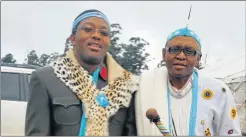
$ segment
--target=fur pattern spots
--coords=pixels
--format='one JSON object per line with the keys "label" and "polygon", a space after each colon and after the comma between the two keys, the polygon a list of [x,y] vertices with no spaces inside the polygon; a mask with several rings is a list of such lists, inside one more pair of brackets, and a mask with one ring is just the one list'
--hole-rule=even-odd
{"label": "fur pattern spots", "polygon": [[[51,66],[52,66],[57,77],[67,86],[74,92],[83,103],[85,107],[85,112],[87,119],[86,136],[108,136],[108,122],[109,118],[113,115],[122,107],[129,107],[130,101],[131,101],[132,93],[138,90],[138,83],[129,72],[125,71],[123,76],[117,78],[111,83],[110,83],[105,87],[100,90],[94,85],[92,76],[85,70],[79,65],[74,63],[71,59],[66,57],[63,57],[56,60]],[[105,108],[101,107],[96,101],[96,96],[101,93],[103,93],[109,98],[110,105]]]}

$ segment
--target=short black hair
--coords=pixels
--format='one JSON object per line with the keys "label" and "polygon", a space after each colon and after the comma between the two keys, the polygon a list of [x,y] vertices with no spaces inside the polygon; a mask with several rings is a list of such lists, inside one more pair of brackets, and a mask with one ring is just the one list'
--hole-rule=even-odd
{"label": "short black hair", "polygon": [[[101,11],[94,9],[88,9],[90,10],[86,10],[79,14],[74,20],[74,21],[82,15],[87,13],[90,12],[99,12],[103,14]],[[75,34],[76,31],[79,24],[79,23],[73,28],[72,29],[72,34]]]}

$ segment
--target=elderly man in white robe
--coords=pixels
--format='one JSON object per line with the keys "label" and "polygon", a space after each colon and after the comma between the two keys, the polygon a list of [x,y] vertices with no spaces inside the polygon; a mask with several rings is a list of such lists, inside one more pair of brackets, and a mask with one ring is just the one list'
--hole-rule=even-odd
{"label": "elderly man in white robe", "polygon": [[[137,94],[136,110],[137,118],[138,135],[143,136],[156,136],[165,135],[163,131],[169,132],[166,135],[179,136],[240,136],[241,135],[240,125],[234,100],[230,89],[223,83],[219,80],[205,75],[197,70],[195,67],[199,62],[202,56],[201,49],[201,43],[199,37],[191,30],[186,27],[175,31],[168,37],[166,45],[162,52],[163,58],[166,64],[166,66],[143,73],[140,78],[140,90]],[[159,129],[153,123],[151,124],[149,119],[146,118],[146,111],[151,108],[154,108],[158,112],[162,125],[158,125]]]}

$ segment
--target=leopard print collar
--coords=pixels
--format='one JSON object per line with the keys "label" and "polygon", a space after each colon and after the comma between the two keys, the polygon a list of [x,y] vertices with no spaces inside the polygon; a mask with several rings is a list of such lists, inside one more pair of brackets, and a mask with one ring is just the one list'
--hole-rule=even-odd
{"label": "leopard print collar", "polygon": [[[132,93],[138,90],[138,77],[133,75],[126,71],[121,72],[123,75],[117,77],[113,80],[105,87],[101,89],[97,89],[92,80],[92,76],[85,70],[79,65],[70,58],[68,57],[61,57],[56,60],[51,66],[52,66],[57,77],[76,94],[79,99],[83,102],[87,119],[87,126],[85,136],[109,136],[108,129],[108,122],[109,118],[113,115],[122,107],[129,107],[130,101],[131,101]],[[103,108],[96,102],[96,98],[100,93],[104,93],[108,98],[110,103],[107,107]],[[112,69],[109,68],[109,74]],[[108,59],[111,60],[113,59]]]}

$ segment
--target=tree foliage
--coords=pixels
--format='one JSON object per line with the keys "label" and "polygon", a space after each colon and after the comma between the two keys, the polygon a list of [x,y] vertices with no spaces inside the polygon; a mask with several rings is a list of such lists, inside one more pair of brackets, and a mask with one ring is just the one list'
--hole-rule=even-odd
{"label": "tree foliage", "polygon": [[11,53],[6,54],[2,59],[1,57],[1,62],[8,63],[16,63],[16,61]]}
{"label": "tree foliage", "polygon": [[109,52],[113,57],[122,67],[131,72],[135,74],[140,74],[142,70],[144,70],[148,69],[148,67],[147,62],[151,60],[149,58],[150,56],[149,54],[145,52],[145,47],[149,45],[149,43],[145,40],[143,38],[137,37],[132,37],[130,38],[128,43],[119,43],[122,27],[118,24],[111,24],[111,43],[110,47]]}

